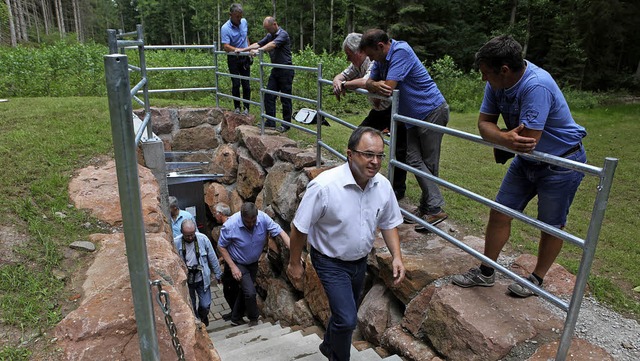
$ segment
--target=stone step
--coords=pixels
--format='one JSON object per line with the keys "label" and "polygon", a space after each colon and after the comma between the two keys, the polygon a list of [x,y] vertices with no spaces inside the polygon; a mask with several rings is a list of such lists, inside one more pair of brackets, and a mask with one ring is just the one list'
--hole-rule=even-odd
{"label": "stone step", "polygon": [[319,351],[318,346],[321,342],[321,339],[315,334],[312,335],[305,336],[300,339],[296,339],[283,346],[287,349],[282,349],[267,356],[263,356],[260,360],[269,361],[296,361],[304,357],[312,356],[316,356],[316,360],[327,360]]}
{"label": "stone step", "polygon": [[370,348],[369,348],[354,353],[352,348],[351,356],[351,360],[354,361],[371,361],[382,360],[382,358],[376,353],[374,349]]}
{"label": "stone step", "polygon": [[384,361],[403,361],[403,360],[400,356],[393,354],[395,355],[391,355],[382,359]]}
{"label": "stone step", "polygon": [[289,333],[273,339],[268,342],[261,342],[245,345],[247,346],[220,355],[223,361],[252,360],[276,360],[283,361],[288,360],[298,352],[298,347],[303,344],[303,335],[298,331]]}
{"label": "stone step", "polygon": [[213,341],[220,340],[232,337],[249,332],[253,330],[260,329],[267,327],[271,327],[271,323],[264,323],[260,321],[257,326],[250,327],[246,324],[236,326],[232,326],[229,321],[216,321],[214,326],[211,322],[207,330],[210,337]]}
{"label": "stone step", "polygon": [[235,337],[226,338],[221,340],[212,340],[215,347],[219,352],[226,352],[226,351],[244,347],[248,344],[263,342],[276,338],[291,332],[290,327],[283,328],[279,325],[272,325],[269,327],[248,329],[246,333],[236,335]]}

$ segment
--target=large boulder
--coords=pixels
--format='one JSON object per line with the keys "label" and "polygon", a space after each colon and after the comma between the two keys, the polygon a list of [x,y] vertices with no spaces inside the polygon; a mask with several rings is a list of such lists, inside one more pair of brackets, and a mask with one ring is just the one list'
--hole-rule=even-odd
{"label": "large boulder", "polygon": [[381,282],[376,282],[370,289],[365,296],[359,308],[357,317],[358,319],[358,326],[363,337],[370,342],[376,345],[380,344],[382,335],[386,329],[394,326],[400,324],[402,317],[402,311],[398,301],[387,287]]}
{"label": "large boulder", "polygon": [[296,147],[296,142],[284,136],[277,134],[268,134],[270,133],[261,134],[256,127],[241,126],[237,129],[240,133],[240,141],[249,151],[252,157],[265,168],[272,167],[276,159],[275,153],[279,150],[286,147]]}
{"label": "large boulder", "polygon": [[[90,237],[91,241],[100,245],[94,262],[87,271],[83,289],[84,296],[78,308],[70,313],[56,326],[54,333],[67,360],[140,360],[140,352],[125,245],[124,233],[95,234]],[[192,311],[186,286],[186,275],[183,263],[175,251],[170,237],[166,234],[146,234],[146,241],[149,257],[150,280],[162,280],[162,290],[167,291],[171,306],[171,316],[176,327],[178,338],[184,350],[186,359],[199,360],[218,360],[219,358],[204,328],[198,328]],[[156,300],[158,290],[155,286],[151,288],[159,352],[163,355],[175,355],[172,338],[164,320],[164,315]]]}
{"label": "large boulder", "polygon": [[217,181],[224,184],[233,184],[236,180],[238,168],[238,161],[236,151],[234,147],[228,144],[221,144],[215,151],[213,157],[209,163],[208,172],[212,174],[222,174],[222,177],[218,178]]}
{"label": "large boulder", "polygon": [[259,133],[259,129],[251,125],[255,124],[255,119],[253,115],[244,115],[238,114],[231,112],[225,111],[224,114],[223,120],[220,127],[220,132],[224,142],[229,143],[234,143],[238,142],[239,138],[237,131],[237,128],[244,126],[248,129],[253,129]]}
{"label": "large boulder", "polygon": [[563,320],[549,311],[540,299],[536,297],[516,300],[505,294],[505,290],[510,281],[497,279],[495,287],[479,287],[466,289],[451,285],[436,288],[427,308],[427,316],[421,326],[428,340],[438,352],[450,359],[461,360],[497,360],[507,355],[512,348],[518,344],[535,337],[549,337],[555,334],[552,330],[562,328]]}
{"label": "large boulder", "polygon": [[300,196],[305,190],[309,180],[304,173],[295,170],[294,166],[290,163],[282,162],[277,162],[269,171],[265,179],[263,191],[264,193],[263,206],[271,206],[278,217],[287,223],[292,222],[300,200]]}
{"label": "large boulder", "polygon": [[262,190],[267,173],[260,164],[253,159],[243,148],[240,148],[238,152],[238,166],[236,190],[242,199],[251,201],[255,200],[259,192]]}
{"label": "large boulder", "polygon": [[[111,160],[101,166],[90,166],[80,170],[76,176],[69,182],[69,197],[76,208],[89,210],[97,218],[115,227],[122,227],[122,215],[118,190],[116,166],[115,161]],[[142,166],[138,166],[138,178],[140,195],[142,203],[142,210],[145,227],[145,231],[149,233],[157,233],[170,231],[165,217],[160,207],[159,188],[154,176],[150,170]]]}
{"label": "large boulder", "polygon": [[263,312],[265,316],[273,318],[280,321],[285,324],[290,325],[297,325],[303,327],[309,327],[314,325],[314,319],[310,309],[304,300],[298,300],[295,294],[295,291],[287,282],[280,278],[274,278],[269,283],[267,291],[267,296],[263,304]]}
{"label": "large boulder", "polygon": [[219,108],[182,108],[184,109],[179,109],[177,114],[180,128],[190,128],[205,124],[216,125],[221,123],[224,116],[223,111]]}
{"label": "large boulder", "polygon": [[217,148],[219,144],[214,126],[207,124],[203,124],[196,127],[190,128],[181,128],[174,136],[172,144],[172,149],[175,151],[195,151],[213,149]]}

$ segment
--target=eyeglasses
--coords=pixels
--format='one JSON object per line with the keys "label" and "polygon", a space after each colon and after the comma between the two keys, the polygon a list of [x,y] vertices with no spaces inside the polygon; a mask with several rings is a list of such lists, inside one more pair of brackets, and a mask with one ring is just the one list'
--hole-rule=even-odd
{"label": "eyeglasses", "polygon": [[361,155],[367,160],[372,160],[375,158],[379,160],[383,160],[384,159],[386,155],[383,153],[380,154],[376,153],[359,151],[354,149],[352,151]]}

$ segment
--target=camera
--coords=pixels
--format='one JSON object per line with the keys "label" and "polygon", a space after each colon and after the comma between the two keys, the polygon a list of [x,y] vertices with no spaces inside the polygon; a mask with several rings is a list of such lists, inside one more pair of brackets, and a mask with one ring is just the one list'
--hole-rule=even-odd
{"label": "camera", "polygon": [[187,282],[188,284],[192,284],[196,283],[197,276],[202,272],[202,266],[198,265],[196,266],[188,266],[187,269],[188,269],[187,276]]}

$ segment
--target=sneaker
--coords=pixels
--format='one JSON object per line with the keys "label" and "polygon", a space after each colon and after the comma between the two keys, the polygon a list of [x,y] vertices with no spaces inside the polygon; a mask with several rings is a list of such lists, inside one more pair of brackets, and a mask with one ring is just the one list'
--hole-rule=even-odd
{"label": "sneaker", "polygon": [[475,286],[492,287],[495,283],[495,272],[490,276],[484,276],[481,272],[479,267],[475,267],[470,269],[469,271],[463,274],[455,275],[452,279],[452,283],[458,286],[466,288]]}
{"label": "sneaker", "polygon": [[249,111],[246,107],[242,112],[243,115],[248,115],[249,113]]}
{"label": "sneaker", "polygon": [[[508,286],[508,290],[515,296],[525,298],[536,295],[532,290],[526,287],[514,282]],[[526,279],[535,285],[540,286],[537,279],[533,275],[529,275]]]}
{"label": "sneaker", "polygon": [[236,326],[246,324],[246,321],[243,319],[236,320],[232,319],[231,321],[231,325],[234,326]]}
{"label": "sneaker", "polygon": [[236,114],[240,114],[240,109],[239,108],[235,108],[234,113]]}
{"label": "sneaker", "polygon": [[276,128],[277,131],[281,133],[285,133],[285,132],[289,131],[290,127],[288,127],[280,126]]}
{"label": "sneaker", "polygon": [[[419,207],[417,207],[410,213],[419,218],[421,218],[426,215],[426,213],[422,211]],[[416,222],[412,219],[409,218],[405,216],[403,216],[404,223],[411,224],[415,224]]]}
{"label": "sneaker", "polygon": [[[440,223],[446,219],[448,218],[448,214],[443,211],[440,212],[436,214],[426,215],[422,215],[424,216],[420,217],[428,223],[434,226]],[[428,231],[428,229],[419,224],[418,223],[415,227],[415,231],[419,232]]]}
{"label": "sneaker", "polygon": [[255,320],[250,320],[248,324],[249,327],[257,326],[258,325],[258,321],[257,319]]}
{"label": "sneaker", "polygon": [[231,314],[232,316],[231,312],[227,313],[222,315],[222,319],[225,321],[227,321],[231,320]]}

